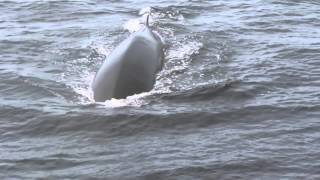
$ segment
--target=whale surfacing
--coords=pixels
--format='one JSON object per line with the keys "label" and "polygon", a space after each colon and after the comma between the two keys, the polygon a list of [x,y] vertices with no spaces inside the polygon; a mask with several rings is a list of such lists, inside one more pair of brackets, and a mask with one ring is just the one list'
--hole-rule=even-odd
{"label": "whale surfacing", "polygon": [[163,49],[163,45],[159,36],[152,32],[148,24],[148,17],[147,19],[146,26],[138,31],[132,34],[115,48],[107,58],[97,73],[92,83],[93,96],[95,101],[104,101],[113,98],[121,99],[122,98],[139,93],[150,91],[153,87],[155,82],[156,73],[162,69],[164,54]]}

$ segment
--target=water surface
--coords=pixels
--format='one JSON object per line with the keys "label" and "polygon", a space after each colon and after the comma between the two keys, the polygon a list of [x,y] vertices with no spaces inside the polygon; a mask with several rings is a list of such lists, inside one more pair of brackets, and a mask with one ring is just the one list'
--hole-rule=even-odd
{"label": "water surface", "polygon": [[[130,0],[112,1],[91,0],[75,1],[47,0],[0,1],[0,179],[69,179],[239,179],[253,179],[257,178],[274,179],[320,179],[320,167],[320,98],[320,2],[311,0],[295,1],[256,0],[202,1],[181,0],[139,1]],[[151,25],[154,31],[160,34],[168,46],[164,68],[158,75],[155,87],[151,92],[143,93],[119,100],[115,99],[102,103],[94,103],[91,98],[90,85],[92,78],[112,49],[143,23],[145,13],[151,13]]]}

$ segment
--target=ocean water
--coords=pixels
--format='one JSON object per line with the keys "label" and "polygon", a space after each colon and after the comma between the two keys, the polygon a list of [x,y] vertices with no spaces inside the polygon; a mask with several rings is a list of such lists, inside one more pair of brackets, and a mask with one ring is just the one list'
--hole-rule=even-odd
{"label": "ocean water", "polygon": [[[0,179],[200,179],[320,179],[320,2],[315,0],[236,0],[160,0],[156,1],[134,0],[75,0],[71,1],[53,0],[0,0]],[[157,75],[156,85],[153,90],[122,99],[114,99],[101,103],[95,103],[92,99],[90,84],[94,75],[115,46],[141,27],[149,12],[152,30],[161,35],[167,46],[164,69]]]}

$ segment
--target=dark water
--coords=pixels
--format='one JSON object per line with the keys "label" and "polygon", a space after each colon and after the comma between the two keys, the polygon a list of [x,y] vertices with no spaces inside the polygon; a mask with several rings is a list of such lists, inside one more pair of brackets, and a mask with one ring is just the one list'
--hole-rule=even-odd
{"label": "dark water", "polygon": [[[253,0],[207,1],[203,0],[139,1],[129,0],[109,1],[95,0],[71,1],[53,0],[47,1],[23,0],[17,1],[0,1],[0,179],[68,179],[230,179],[320,179],[320,1],[312,0]],[[161,35],[168,45],[164,70],[159,73],[154,90],[120,100],[113,100],[97,104],[90,100],[90,81],[106,57],[118,43],[139,27],[139,21],[143,22],[145,12],[151,12],[153,29]]]}

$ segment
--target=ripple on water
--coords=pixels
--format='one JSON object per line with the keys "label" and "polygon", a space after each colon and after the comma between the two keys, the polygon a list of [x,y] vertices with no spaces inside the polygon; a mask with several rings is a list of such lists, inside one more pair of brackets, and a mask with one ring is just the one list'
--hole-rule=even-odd
{"label": "ripple on water", "polygon": [[[0,103],[0,178],[5,179],[49,179],[90,179],[94,178],[109,179],[194,179],[200,177],[206,179],[253,179],[257,177],[268,179],[319,179],[319,106],[319,21],[319,1],[221,1],[149,1],[147,5],[145,1],[53,1],[0,1]],[[123,99],[114,99],[101,103],[93,103],[90,91],[90,83],[96,71],[115,46],[144,23],[147,12],[151,14],[150,23],[154,31],[160,34],[166,44],[166,62],[163,70],[158,74],[155,87],[151,92],[143,93]]]}

